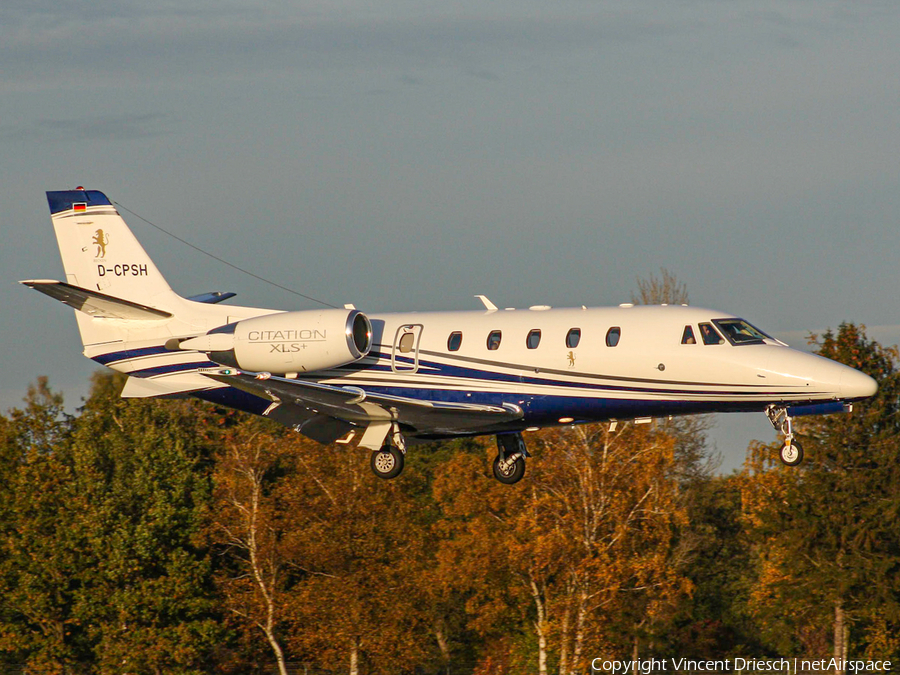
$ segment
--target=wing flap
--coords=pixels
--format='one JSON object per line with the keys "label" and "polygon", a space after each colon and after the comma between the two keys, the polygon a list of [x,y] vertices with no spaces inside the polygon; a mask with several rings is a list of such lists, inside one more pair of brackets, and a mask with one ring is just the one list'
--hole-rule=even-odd
{"label": "wing flap", "polygon": [[223,385],[210,383],[208,379],[195,373],[176,373],[153,378],[144,378],[129,376],[121,393],[121,398],[142,398],[168,396],[187,393],[205,389],[218,388]]}
{"label": "wing flap", "polygon": [[373,394],[356,387],[340,387],[307,380],[281,378],[273,376],[262,378],[232,369],[210,369],[202,372],[206,377],[272,401],[280,406],[287,403],[302,407],[316,414],[334,418],[352,424],[366,425],[373,421],[395,421],[409,426],[419,433],[462,433],[479,431],[492,426],[520,419],[523,415],[522,409],[512,404],[494,405],[443,402],[382,394]]}
{"label": "wing flap", "polygon": [[118,298],[56,280],[25,280],[20,283],[59,301],[94,318],[99,318],[133,320],[158,320],[170,318],[172,314],[168,312]]}

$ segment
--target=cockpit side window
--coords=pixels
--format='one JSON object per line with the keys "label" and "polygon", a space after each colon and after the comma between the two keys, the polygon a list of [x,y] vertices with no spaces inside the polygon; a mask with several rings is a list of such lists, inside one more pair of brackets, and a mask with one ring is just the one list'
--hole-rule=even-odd
{"label": "cockpit side window", "polygon": [[765,339],[770,339],[772,338],[742,319],[716,319],[712,321],[733,345],[760,344],[765,344]]}
{"label": "cockpit side window", "polygon": [[703,342],[706,345],[717,345],[725,342],[712,325],[708,323],[701,323],[699,326]]}
{"label": "cockpit side window", "polygon": [[695,339],[693,330],[691,325],[686,325],[683,334],[681,344],[696,344],[696,339]]}

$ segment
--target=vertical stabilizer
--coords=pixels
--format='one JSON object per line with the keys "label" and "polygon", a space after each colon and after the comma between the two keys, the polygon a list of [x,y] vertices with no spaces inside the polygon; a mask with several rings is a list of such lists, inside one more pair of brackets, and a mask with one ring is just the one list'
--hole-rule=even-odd
{"label": "vertical stabilizer", "polygon": [[[228,305],[208,304],[209,300],[224,299],[234,294],[210,293],[193,300],[180,297],[170,287],[108,198],[100,191],[79,189],[47,192],[48,202],[66,277],[66,282],[50,279],[25,280],[21,283],[73,308],[86,357],[130,376],[122,396],[137,397],[172,395],[227,387],[206,377],[198,371],[214,366],[205,353],[177,348],[181,342],[207,333],[213,329],[248,318],[274,313],[268,309]],[[257,402],[252,406],[269,405],[270,401]]]}
{"label": "vertical stabilizer", "polygon": [[79,189],[75,190],[46,192],[67,280],[69,284],[133,302],[171,311],[176,296],[110,201],[101,191]]}

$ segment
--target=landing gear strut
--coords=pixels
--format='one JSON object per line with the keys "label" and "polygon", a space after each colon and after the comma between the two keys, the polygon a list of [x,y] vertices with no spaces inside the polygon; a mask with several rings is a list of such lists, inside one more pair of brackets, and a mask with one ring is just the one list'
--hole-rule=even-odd
{"label": "landing gear strut", "polygon": [[503,434],[497,436],[498,454],[493,463],[493,474],[498,481],[505,484],[515,484],[525,475],[525,459],[528,454],[521,432],[513,434]]}
{"label": "landing gear strut", "polygon": [[767,415],[774,428],[782,433],[785,439],[784,445],[780,451],[780,458],[783,464],[790,466],[797,466],[803,461],[803,450],[801,445],[793,439],[792,424],[792,419],[788,413],[787,408],[771,405],[766,410]]}

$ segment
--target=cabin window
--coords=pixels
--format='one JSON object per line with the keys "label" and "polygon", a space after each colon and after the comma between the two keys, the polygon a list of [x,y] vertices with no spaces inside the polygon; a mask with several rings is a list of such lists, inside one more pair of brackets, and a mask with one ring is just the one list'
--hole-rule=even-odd
{"label": "cabin window", "polygon": [[571,328],[568,332],[566,338],[566,347],[573,349],[577,347],[580,342],[581,332],[580,328]]}
{"label": "cabin window", "polygon": [[399,341],[399,349],[400,353],[408,353],[412,351],[414,346],[415,338],[415,334],[411,332],[402,335]]}
{"label": "cabin window", "polygon": [[686,325],[683,334],[681,344],[696,344],[696,341],[693,330],[691,325]]}
{"label": "cabin window", "polygon": [[457,351],[460,349],[462,341],[462,332],[456,331],[451,333],[448,339],[448,351]]}
{"label": "cabin window", "polygon": [[528,349],[535,349],[539,346],[541,339],[541,329],[532,329],[528,334],[526,341],[526,345]]}
{"label": "cabin window", "polygon": [[500,330],[493,330],[489,335],[487,339],[487,346],[488,350],[497,350],[500,345],[502,334]]}
{"label": "cabin window", "polygon": [[718,319],[712,321],[733,345],[756,344],[765,344],[765,339],[771,339],[772,338],[742,319]]}
{"label": "cabin window", "polygon": [[608,330],[606,337],[606,342],[607,346],[611,347],[615,347],[619,342],[621,334],[621,327],[613,327]]}
{"label": "cabin window", "polygon": [[724,341],[710,323],[701,323],[699,326],[703,342],[706,345],[715,345],[722,344]]}

